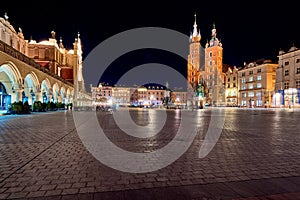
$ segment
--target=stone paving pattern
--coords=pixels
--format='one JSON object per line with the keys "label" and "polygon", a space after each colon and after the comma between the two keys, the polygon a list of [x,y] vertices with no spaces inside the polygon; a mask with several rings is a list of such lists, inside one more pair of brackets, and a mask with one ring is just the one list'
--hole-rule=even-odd
{"label": "stone paving pattern", "polygon": [[[200,110],[198,134],[189,150],[172,164],[158,171],[138,174],[126,173],[109,168],[98,161],[88,152],[82,144],[77,134],[72,116],[72,111],[62,111],[16,116],[0,116],[0,199],[109,199],[202,199],[233,199],[237,200],[264,199],[300,199],[300,111],[294,110],[272,110],[226,109],[226,119],[222,135],[212,151],[203,159],[198,159],[198,152],[204,138],[210,119],[210,109]],[[175,111],[168,111],[168,121],[160,134],[151,138],[143,139],[137,139],[126,135],[115,126],[111,113],[99,113],[99,122],[106,132],[107,136],[117,145],[127,150],[138,152],[151,152],[167,144],[174,136],[178,127],[174,116]],[[140,124],[144,122],[139,113],[133,112],[133,117]]]}

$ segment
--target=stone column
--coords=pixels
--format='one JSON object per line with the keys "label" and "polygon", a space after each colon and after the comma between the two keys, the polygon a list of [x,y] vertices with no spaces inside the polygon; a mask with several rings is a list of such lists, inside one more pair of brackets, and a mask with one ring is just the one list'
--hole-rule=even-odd
{"label": "stone column", "polygon": [[17,102],[22,101],[22,94],[23,90],[21,89],[19,89],[15,91],[15,101]]}
{"label": "stone column", "polygon": [[38,101],[42,102],[42,93],[40,92],[36,92],[34,93],[35,95],[35,101]]}

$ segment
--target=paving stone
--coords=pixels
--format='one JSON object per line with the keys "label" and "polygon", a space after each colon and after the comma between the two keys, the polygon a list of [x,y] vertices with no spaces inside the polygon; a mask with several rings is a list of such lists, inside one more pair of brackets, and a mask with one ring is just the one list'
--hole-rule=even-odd
{"label": "paving stone", "polygon": [[[78,198],[79,194],[86,195],[88,199],[97,196],[103,198],[127,199],[152,195],[155,190],[154,197],[158,199],[165,197],[170,199],[233,198],[258,198],[257,195],[274,196],[291,192],[298,195],[300,182],[300,138],[297,134],[300,127],[297,121],[300,117],[300,110],[295,111],[292,116],[284,111],[226,109],[226,118],[221,136],[211,152],[203,160],[197,157],[211,119],[211,109],[206,109],[199,113],[199,123],[198,133],[190,148],[178,159],[166,167],[153,172],[132,174],[118,171],[107,166],[96,160],[82,144],[74,126],[72,112],[58,112],[32,115],[28,118],[15,116],[8,117],[0,116],[0,183],[0,195],[4,198],[23,198],[28,195],[34,195],[28,198],[65,197],[71,197]],[[134,152],[154,151],[163,147],[175,137],[179,122],[175,117],[175,112],[170,111],[165,126],[160,133],[154,137],[145,139],[129,137],[120,130],[114,122],[112,115],[98,115],[99,122],[107,132],[107,137],[119,147]],[[144,120],[136,113],[131,114],[141,124]],[[277,120],[281,119],[280,124],[289,124],[289,126],[279,126]],[[153,148],[149,148],[149,144],[153,144]],[[44,128],[37,130],[36,126]],[[34,197],[35,193],[41,197]]]}

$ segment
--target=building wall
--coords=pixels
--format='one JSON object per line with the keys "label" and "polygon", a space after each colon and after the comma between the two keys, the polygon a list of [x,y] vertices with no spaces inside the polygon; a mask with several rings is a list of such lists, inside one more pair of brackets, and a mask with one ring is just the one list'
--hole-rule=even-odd
{"label": "building wall", "polygon": [[279,64],[275,64],[268,60],[263,60],[265,61],[253,62],[246,65],[242,69],[238,71],[239,104],[242,107],[272,107],[272,95],[275,88],[276,74],[276,69]]}
{"label": "building wall", "polygon": [[234,67],[233,69],[229,68],[225,75],[226,75],[225,86],[226,84],[226,91],[225,96],[226,94],[226,106],[237,106],[239,105],[238,96],[238,70],[234,65]]}
{"label": "building wall", "polygon": [[22,32],[21,28],[19,28],[18,33],[10,23],[9,20],[4,18],[0,18],[0,40],[4,42],[23,54],[27,55],[27,49],[28,41],[24,39],[23,32]]}
{"label": "building wall", "polygon": [[276,81],[275,92],[278,94],[276,99],[274,100],[276,103],[276,108],[279,104],[281,108],[282,107],[288,107],[293,106],[300,107],[300,50],[293,45],[286,53],[282,50],[279,51],[278,60],[278,67],[276,71]]}

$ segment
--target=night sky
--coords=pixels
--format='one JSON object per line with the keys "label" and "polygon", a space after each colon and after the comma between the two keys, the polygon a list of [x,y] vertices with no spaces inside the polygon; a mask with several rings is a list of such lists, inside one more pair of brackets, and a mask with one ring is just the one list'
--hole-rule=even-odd
{"label": "night sky", "polygon": [[[71,48],[78,31],[80,32],[85,58],[93,48],[104,40],[120,32],[134,28],[151,26],[168,28],[189,35],[193,28],[194,18],[194,13],[197,13],[197,23],[202,36],[201,43],[203,47],[208,39],[209,41],[213,23],[215,23],[217,31],[217,36],[223,44],[223,63],[233,66],[242,66],[244,62],[251,62],[263,58],[270,59],[276,63],[279,49],[287,50],[294,44],[300,48],[299,12],[294,2],[284,1],[279,4],[261,4],[263,1],[238,1],[234,3],[227,1],[183,1],[179,3],[174,1],[104,1],[98,1],[90,2],[86,0],[79,3],[75,1],[1,1],[0,15],[4,16],[5,11],[9,17],[9,20],[16,30],[21,27],[26,39],[32,38],[38,41],[48,39],[52,30],[56,32],[57,38],[62,37],[65,48]],[[161,52],[151,51],[135,52],[140,54],[138,62],[135,55],[123,56],[114,63],[123,63],[123,71],[142,63],[151,62],[151,58],[158,63]],[[182,73],[186,73],[186,61],[172,58],[178,62],[173,67]],[[115,82],[118,75],[103,80],[109,82]],[[168,55],[163,58],[173,57],[175,55]],[[173,65],[166,61],[161,61],[167,64]]]}

